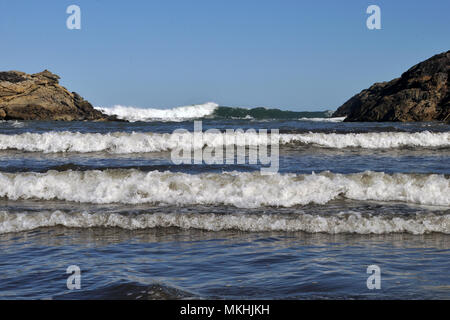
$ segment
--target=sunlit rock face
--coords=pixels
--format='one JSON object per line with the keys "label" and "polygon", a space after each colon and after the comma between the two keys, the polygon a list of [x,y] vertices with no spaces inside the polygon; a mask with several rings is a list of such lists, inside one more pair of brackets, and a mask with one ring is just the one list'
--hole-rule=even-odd
{"label": "sunlit rock face", "polygon": [[450,121],[450,94],[448,82],[450,70],[450,51],[436,55],[412,67],[399,78],[394,79],[388,82],[376,83],[369,88],[362,91],[343,104],[333,115],[335,117],[347,116],[346,121]]}
{"label": "sunlit rock face", "polygon": [[108,120],[114,120],[115,117],[106,115],[99,111],[94,109],[90,103],[74,92],[70,92],[58,83],[60,77],[46,70],[42,72],[34,74],[29,74],[18,71],[12,71],[0,72],[0,119],[5,120],[62,120],[66,121],[83,120],[103,121]]}

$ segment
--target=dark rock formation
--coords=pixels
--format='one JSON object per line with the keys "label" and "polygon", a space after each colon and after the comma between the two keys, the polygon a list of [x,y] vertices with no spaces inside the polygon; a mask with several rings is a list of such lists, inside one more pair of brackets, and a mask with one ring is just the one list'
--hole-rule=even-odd
{"label": "dark rock formation", "polygon": [[343,104],[332,116],[336,117],[348,116],[344,121],[445,121],[450,122],[450,92],[449,88],[450,70],[450,51],[449,51],[434,56],[429,59],[414,66],[397,78],[388,82],[376,83],[369,88],[362,91]]}
{"label": "dark rock formation", "polygon": [[58,84],[59,76],[58,76],[46,70],[32,75],[17,71],[0,72],[0,120],[62,120],[66,121],[81,120],[103,121],[110,120],[116,120],[116,118],[106,115],[95,109],[90,103],[74,92],[70,92],[65,88]]}

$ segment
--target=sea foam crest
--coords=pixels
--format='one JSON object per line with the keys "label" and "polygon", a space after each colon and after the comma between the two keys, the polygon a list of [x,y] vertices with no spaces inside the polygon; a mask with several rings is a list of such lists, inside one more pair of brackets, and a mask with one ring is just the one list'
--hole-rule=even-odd
{"label": "sea foam crest", "polygon": [[443,148],[450,147],[450,132],[433,133],[428,131],[412,133],[400,132],[354,133],[340,134],[330,133],[277,134],[277,139],[267,139],[267,136],[257,132],[233,133],[217,133],[209,132],[199,133],[194,137],[194,133],[190,132],[164,133],[143,133],[137,132],[129,133],[121,132],[101,134],[97,133],[67,132],[26,133],[10,135],[0,134],[0,150],[14,149],[30,152],[43,152],[47,153],[64,152],[77,152],[81,153],[96,152],[105,152],[121,154],[169,151],[175,149],[197,149],[207,146],[216,147],[228,144],[254,146],[265,144],[271,141],[279,141],[280,145],[289,144],[300,144],[331,148],[352,148],[383,149],[409,147],[423,147],[427,148],[436,147]]}
{"label": "sea foam crest", "polygon": [[343,198],[357,200],[396,201],[416,204],[446,206],[450,206],[450,180],[443,175],[431,174],[388,174],[370,171],[354,174],[336,174],[328,172],[317,174],[286,174],[262,175],[258,172],[235,172],[192,174],[173,172],[162,172],[156,171],[144,172],[133,169],[112,169],[103,171],[98,170],[82,171],[49,171],[45,173],[0,173],[0,196],[11,200],[26,199],[50,200],[54,199],[87,203],[114,203],[137,204],[144,203],[182,205],[230,205],[243,208],[253,208],[265,206],[274,206],[289,207],[313,203],[324,204],[334,199]]}
{"label": "sea foam crest", "polygon": [[59,211],[47,211],[23,213],[15,213],[0,211],[0,234],[12,232],[20,232],[42,227],[50,227],[59,226],[79,228],[106,227],[116,227],[124,229],[133,230],[161,227],[176,227],[186,229],[199,229],[211,231],[232,230],[238,230],[250,232],[275,231],[321,233],[337,234],[342,233],[373,234],[402,233],[423,234],[435,232],[450,234],[450,215],[420,214],[411,217],[374,215],[364,215],[357,212],[340,212],[334,215],[314,215],[302,213],[284,214],[240,214],[236,213],[226,214],[174,213],[125,214],[100,212],[92,213],[85,212],[69,213]]}
{"label": "sea foam crest", "polygon": [[204,104],[178,107],[170,109],[140,108],[118,105],[111,107],[95,107],[99,110],[108,115],[115,115],[120,119],[127,120],[132,122],[139,121],[182,121],[192,119],[202,118],[213,114],[215,109],[218,107],[218,104],[211,102]]}
{"label": "sea foam crest", "polygon": [[306,121],[321,122],[342,122],[344,121],[346,117],[336,117],[320,118],[316,118],[312,117],[312,118],[303,117],[298,120]]}

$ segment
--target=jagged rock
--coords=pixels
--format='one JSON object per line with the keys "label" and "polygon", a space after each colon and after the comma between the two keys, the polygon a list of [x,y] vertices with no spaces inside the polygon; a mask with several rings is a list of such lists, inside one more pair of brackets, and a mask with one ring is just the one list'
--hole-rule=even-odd
{"label": "jagged rock", "polygon": [[115,117],[106,115],[95,109],[90,103],[74,92],[70,92],[65,88],[59,85],[59,76],[47,70],[42,72],[30,75],[19,71],[14,71],[0,72],[0,119],[5,120],[62,120],[66,121],[83,120],[102,121],[113,120],[117,120]]}
{"label": "jagged rock", "polygon": [[434,56],[429,59],[414,66],[397,78],[388,82],[376,83],[369,88],[362,91],[343,104],[332,116],[336,117],[346,116],[345,121],[445,121],[450,122],[450,92],[449,88],[450,68],[450,51],[449,51]]}

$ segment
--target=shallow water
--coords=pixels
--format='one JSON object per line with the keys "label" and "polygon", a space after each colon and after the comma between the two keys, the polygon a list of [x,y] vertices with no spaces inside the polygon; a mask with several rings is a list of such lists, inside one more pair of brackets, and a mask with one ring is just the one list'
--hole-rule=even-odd
{"label": "shallow water", "polygon": [[[181,128],[193,132],[193,121],[169,122],[100,123],[80,122],[27,122],[7,121],[0,124],[0,298],[70,299],[74,298],[175,299],[208,298],[343,299],[354,298],[377,299],[450,299],[450,293],[450,160],[450,126],[439,123],[353,123],[294,120],[258,120],[204,119],[202,129],[278,129],[283,139],[292,139],[280,145],[279,172],[272,176],[260,176],[261,164],[191,164],[175,165],[171,160],[171,151],[174,146],[172,131]],[[368,265],[381,267],[381,290],[369,290],[366,285]],[[81,270],[81,290],[68,290],[66,268],[76,264]]]}
{"label": "shallow water", "polygon": [[[361,235],[342,234],[338,235],[276,232],[258,232],[183,230],[172,228],[158,228],[136,231],[129,231],[113,228],[71,229],[57,227],[40,229],[17,234],[0,235],[2,254],[2,298],[81,298],[160,299],[205,298],[306,299],[353,298],[388,299],[404,298],[449,299],[448,271],[450,267],[450,236],[441,234],[415,236],[407,234]],[[68,291],[66,287],[66,267],[73,264],[81,266],[81,291]],[[366,267],[373,264],[380,265],[382,273],[381,290],[368,290],[366,286]]]}

